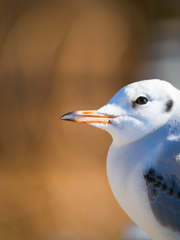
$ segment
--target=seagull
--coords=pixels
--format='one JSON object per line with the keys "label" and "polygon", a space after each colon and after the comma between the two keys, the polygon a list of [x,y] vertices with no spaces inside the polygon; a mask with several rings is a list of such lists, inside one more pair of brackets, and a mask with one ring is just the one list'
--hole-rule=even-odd
{"label": "seagull", "polygon": [[110,186],[115,197],[120,205],[133,221],[148,234],[151,239],[156,240],[172,240],[180,239],[180,91],[164,80],[153,79],[136,82],[126,86],[116,93],[112,99],[104,106],[98,110],[94,111],[77,111],[68,113],[62,116],[61,119],[71,121],[83,123],[87,123],[104,130],[111,134],[113,140],[107,156],[107,173]]}

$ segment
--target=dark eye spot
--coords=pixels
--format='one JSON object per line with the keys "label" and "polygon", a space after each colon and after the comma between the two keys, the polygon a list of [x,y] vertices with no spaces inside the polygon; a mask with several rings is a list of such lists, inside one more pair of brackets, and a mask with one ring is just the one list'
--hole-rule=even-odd
{"label": "dark eye spot", "polygon": [[168,112],[172,109],[173,105],[173,101],[172,100],[168,100],[166,104],[166,108],[165,111]]}
{"label": "dark eye spot", "polygon": [[148,101],[146,97],[141,96],[137,98],[135,102],[140,105],[143,105],[147,103]]}

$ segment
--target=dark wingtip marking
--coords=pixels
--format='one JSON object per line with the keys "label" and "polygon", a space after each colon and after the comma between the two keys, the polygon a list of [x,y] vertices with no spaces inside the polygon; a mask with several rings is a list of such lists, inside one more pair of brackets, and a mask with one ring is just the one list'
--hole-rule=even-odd
{"label": "dark wingtip marking", "polygon": [[168,112],[172,109],[173,105],[173,101],[172,100],[168,100],[166,104],[166,108],[165,111]]}
{"label": "dark wingtip marking", "polygon": [[178,192],[177,197],[177,199],[180,199],[180,192]]}
{"label": "dark wingtip marking", "polygon": [[155,188],[160,188],[161,186],[161,182],[159,181],[157,181],[154,185]]}
{"label": "dark wingtip marking", "polygon": [[149,175],[154,176],[155,174],[155,170],[154,169],[150,169],[148,172]]}
{"label": "dark wingtip marking", "polygon": [[162,189],[162,191],[166,191],[167,189],[167,185],[165,184],[163,184]]}
{"label": "dark wingtip marking", "polygon": [[163,177],[158,175],[157,178],[157,179],[161,181],[162,179],[163,181]]}
{"label": "dark wingtip marking", "polygon": [[171,188],[168,193],[169,196],[173,196],[174,192],[175,191]]}
{"label": "dark wingtip marking", "polygon": [[146,181],[147,185],[151,183],[155,183],[157,181],[155,179],[148,174],[144,175],[144,177]]}

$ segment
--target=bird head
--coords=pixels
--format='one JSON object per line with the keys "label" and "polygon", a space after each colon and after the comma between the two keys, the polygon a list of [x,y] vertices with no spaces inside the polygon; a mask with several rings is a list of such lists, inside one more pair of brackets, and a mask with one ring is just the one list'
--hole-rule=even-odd
{"label": "bird head", "polygon": [[129,85],[123,88],[115,94],[113,98],[103,107],[95,111],[79,111],[68,113],[61,117],[62,120],[67,120],[77,122],[84,122],[105,130],[110,133],[113,139],[113,144],[117,146],[123,146],[139,140],[158,129],[165,124],[166,124],[170,118],[171,120],[176,108],[175,99],[180,98],[180,92],[169,83],[165,81],[159,80],[143,80],[145,81],[136,82]]}

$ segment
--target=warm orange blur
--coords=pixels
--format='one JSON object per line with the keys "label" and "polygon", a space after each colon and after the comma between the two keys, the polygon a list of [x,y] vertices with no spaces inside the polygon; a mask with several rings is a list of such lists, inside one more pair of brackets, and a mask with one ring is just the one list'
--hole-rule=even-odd
{"label": "warm orange blur", "polygon": [[130,220],[117,203],[110,189],[106,174],[106,155],[111,142],[111,137],[105,132],[85,124],[78,124],[60,121],[60,117],[67,112],[82,109],[97,109],[106,104],[109,100],[121,87],[137,79],[137,67],[141,60],[142,48],[147,30],[151,23],[164,15],[175,16],[168,13],[168,7],[161,11],[160,15],[156,16],[156,1],[149,1],[145,4],[135,1],[98,0],[94,1],[82,0],[58,1],[0,0],[0,67],[1,109],[0,134],[0,239],[9,240],[114,240],[121,239],[121,233]]}

